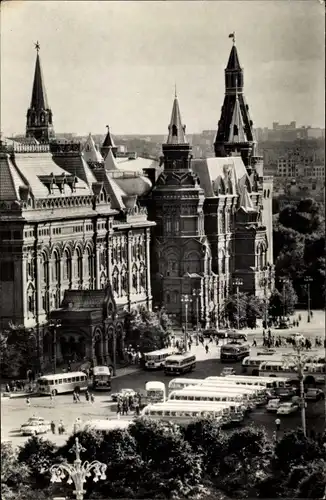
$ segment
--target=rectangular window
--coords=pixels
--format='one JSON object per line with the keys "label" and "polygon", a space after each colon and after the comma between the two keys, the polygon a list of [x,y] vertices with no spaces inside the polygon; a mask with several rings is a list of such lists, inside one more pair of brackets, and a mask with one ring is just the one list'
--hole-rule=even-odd
{"label": "rectangular window", "polygon": [[71,378],[67,378],[66,382],[67,381],[69,383],[71,383],[72,379]]}
{"label": "rectangular window", "polygon": [[58,379],[58,384],[62,384],[63,382],[63,380],[62,379]]}

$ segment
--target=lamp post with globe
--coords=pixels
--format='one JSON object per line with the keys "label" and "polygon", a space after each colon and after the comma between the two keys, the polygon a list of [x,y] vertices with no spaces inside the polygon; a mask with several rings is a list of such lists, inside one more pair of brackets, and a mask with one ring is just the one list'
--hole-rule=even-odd
{"label": "lamp post with globe", "polygon": [[107,479],[105,474],[107,467],[106,465],[96,460],[90,463],[86,460],[83,464],[80,458],[80,453],[86,451],[79,442],[78,438],[76,436],[75,444],[70,451],[75,453],[76,458],[72,464],[67,463],[57,464],[53,465],[50,469],[51,475],[51,482],[55,482],[59,483],[66,479],[68,484],[74,484],[75,488],[73,492],[76,496],[76,500],[83,500],[85,491],[83,488],[84,483],[86,483],[87,479],[94,474],[93,481],[96,482]]}

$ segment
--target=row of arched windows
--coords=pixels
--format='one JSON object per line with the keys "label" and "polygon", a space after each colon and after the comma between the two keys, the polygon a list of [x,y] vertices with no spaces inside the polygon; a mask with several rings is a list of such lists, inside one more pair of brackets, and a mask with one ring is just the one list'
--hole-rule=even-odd
{"label": "row of arched windows", "polygon": [[[127,267],[123,267],[120,272],[116,266],[112,273],[112,289],[116,296],[120,297],[128,294],[129,283]],[[144,264],[140,264],[139,270],[135,264],[132,269],[132,288],[131,293],[140,293],[146,289],[146,269]]]}
{"label": "row of arched windows", "polygon": [[81,280],[94,277],[94,259],[91,248],[87,248],[84,257],[82,250],[77,246],[75,257],[75,266],[73,266],[73,262],[72,255],[69,249],[65,249],[61,258],[58,251],[55,249],[49,261],[48,257],[46,253],[42,253],[41,272],[41,277],[43,282],[48,285],[50,281],[53,283],[63,281],[67,281],[69,282],[73,279]]}

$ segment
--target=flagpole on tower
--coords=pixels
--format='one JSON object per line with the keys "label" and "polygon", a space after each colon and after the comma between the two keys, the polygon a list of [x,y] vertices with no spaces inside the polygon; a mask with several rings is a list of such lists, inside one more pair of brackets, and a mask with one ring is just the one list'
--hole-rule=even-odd
{"label": "flagpole on tower", "polygon": [[235,44],[235,30],[233,33],[229,34],[229,38],[232,38],[233,44],[234,46]]}

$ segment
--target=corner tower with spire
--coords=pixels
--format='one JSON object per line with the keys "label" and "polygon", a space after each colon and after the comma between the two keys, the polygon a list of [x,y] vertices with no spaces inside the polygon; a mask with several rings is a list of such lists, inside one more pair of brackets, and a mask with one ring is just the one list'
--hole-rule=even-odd
{"label": "corner tower with spire", "polygon": [[[154,302],[158,305],[164,305],[168,313],[180,324],[186,321],[196,321],[196,308],[195,301],[190,300],[194,289],[198,291],[198,307],[201,312],[197,319],[198,323],[207,324],[209,311],[209,290],[214,288],[212,279],[210,246],[205,234],[203,209],[205,194],[199,183],[199,179],[192,169],[192,161],[191,146],[186,138],[185,127],[182,122],[178,99],[175,91],[167,140],[162,146],[163,154],[162,161],[163,169],[151,194],[151,202],[156,223],[154,235],[152,258],[151,266],[152,270],[152,286]],[[184,295],[189,295],[188,314],[183,304]]]}
{"label": "corner tower with spire", "polygon": [[252,167],[252,159],[255,154],[255,149],[256,143],[254,134],[253,123],[250,117],[248,103],[247,105],[243,91],[244,81],[243,70],[240,65],[238,54],[235,42],[235,33],[229,36],[233,39],[233,43],[225,72],[225,96],[220,119],[218,123],[218,128],[214,144],[215,156],[220,157],[230,156],[233,154],[240,154],[244,163],[249,171]]}
{"label": "corner tower with spire", "polygon": [[40,57],[39,53],[40,49],[39,41],[35,43],[36,54],[36,59],[32,95],[30,106],[27,112],[26,135],[27,138],[33,138],[42,143],[48,143],[55,137],[52,119],[52,112],[49,106],[48,102],[41,65]]}

